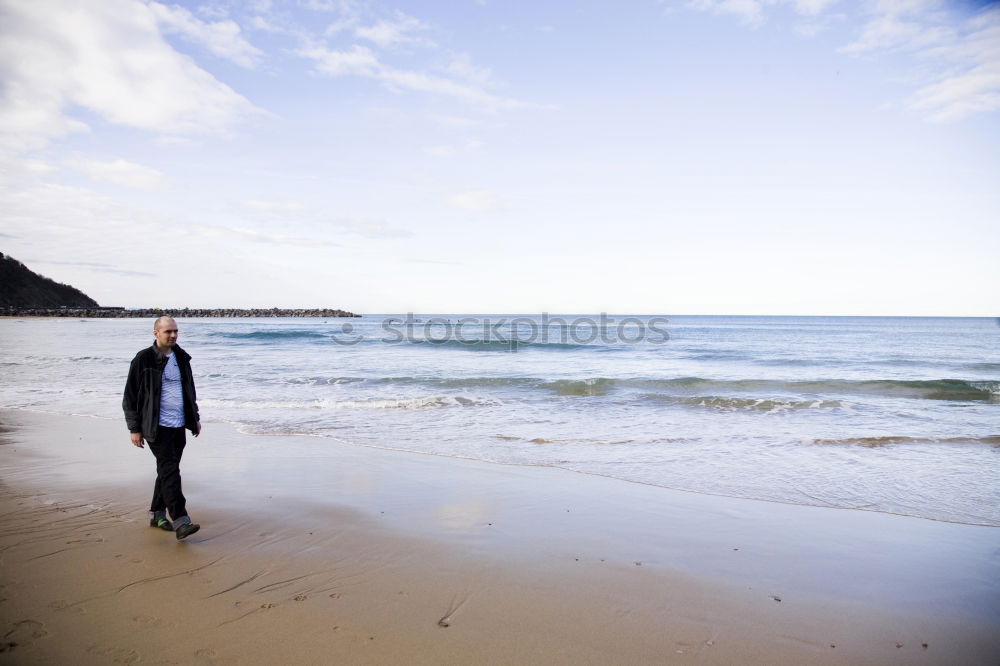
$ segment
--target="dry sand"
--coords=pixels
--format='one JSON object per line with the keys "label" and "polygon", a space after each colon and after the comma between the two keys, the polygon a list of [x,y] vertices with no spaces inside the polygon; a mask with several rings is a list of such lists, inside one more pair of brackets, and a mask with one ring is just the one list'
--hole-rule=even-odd
{"label": "dry sand", "polygon": [[355,447],[315,438],[241,434],[226,424],[207,424],[202,438],[190,438],[182,467],[190,511],[203,530],[183,542],[148,525],[147,506],[153,471],[152,455],[130,446],[123,422],[5,410],[0,451],[0,664],[211,664],[332,663],[387,664],[1000,664],[1000,530],[866,512],[795,506],[692,494],[545,468],[518,467]]}

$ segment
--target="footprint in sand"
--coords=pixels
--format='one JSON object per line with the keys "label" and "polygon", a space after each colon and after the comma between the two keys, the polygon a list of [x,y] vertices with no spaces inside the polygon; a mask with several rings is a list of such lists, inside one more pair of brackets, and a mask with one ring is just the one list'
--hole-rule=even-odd
{"label": "footprint in sand", "polygon": [[48,631],[44,627],[43,623],[30,619],[26,619],[14,623],[11,629],[4,634],[3,639],[4,651],[8,651],[18,647],[26,646],[48,635]]}
{"label": "footprint in sand", "polygon": [[299,595],[295,596],[294,599],[296,601],[303,601],[307,599],[308,598],[304,595]]}
{"label": "footprint in sand", "polygon": [[88,652],[102,656],[111,659],[111,663],[120,664],[132,664],[140,662],[140,654],[134,650],[128,650],[124,648],[119,648],[111,646],[105,646],[95,645],[88,648]]}
{"label": "footprint in sand", "polygon": [[131,617],[132,622],[151,627],[161,627],[165,626],[170,627],[175,627],[177,623],[165,621],[161,618],[145,615],[137,615]]}

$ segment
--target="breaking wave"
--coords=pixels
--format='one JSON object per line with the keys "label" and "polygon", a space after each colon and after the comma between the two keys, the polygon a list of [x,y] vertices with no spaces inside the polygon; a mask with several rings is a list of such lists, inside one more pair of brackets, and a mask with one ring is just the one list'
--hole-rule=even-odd
{"label": "breaking wave", "polygon": [[644,399],[671,405],[678,405],[690,407],[700,407],[724,411],[745,410],[769,412],[776,412],[805,409],[835,409],[843,406],[839,400],[785,400],[770,398],[755,398],[716,396],[679,396],[659,394],[643,395]]}
{"label": "breaking wave", "polygon": [[960,437],[938,438],[903,436],[886,436],[856,437],[840,439],[813,439],[812,443],[822,445],[836,445],[849,446],[853,445],[871,448],[901,444],[982,444],[1000,447],[1000,435],[981,437]]}
{"label": "breaking wave", "polygon": [[211,337],[238,340],[281,341],[292,341],[308,339],[328,339],[331,335],[315,331],[295,330],[276,330],[274,331],[256,331],[238,332],[220,331],[207,334]]}
{"label": "breaking wave", "polygon": [[827,380],[786,381],[780,380],[718,380],[695,377],[682,377],[670,379],[623,379],[595,378],[583,380],[563,380],[539,385],[546,388],[551,388],[564,395],[602,395],[614,388],[632,388],[670,390],[670,395],[694,393],[698,395],[735,392],[778,392],[821,395],[860,394],[902,398],[963,401],[1000,401],[1000,381],[968,381],[953,379],[926,380]]}
{"label": "breaking wave", "polygon": [[267,401],[209,400],[201,401],[205,407],[221,409],[258,410],[258,409],[327,410],[376,409],[404,409],[408,410],[432,408],[449,407],[490,406],[500,403],[494,400],[456,396],[425,396],[410,398],[376,398],[356,400],[344,400],[340,401],[320,399],[309,401]]}
{"label": "breaking wave", "polygon": [[[673,397],[682,397],[689,401],[737,400],[759,402],[761,398],[752,394],[765,393],[768,398],[788,402],[791,398],[775,396],[783,394],[816,396],[815,399],[799,398],[794,401],[813,404],[818,398],[824,403],[837,401],[830,396],[848,395],[952,401],[1000,402],[1000,382],[951,379],[927,380],[806,380],[796,381],[755,379],[721,380],[696,377],[683,377],[664,379],[594,377],[590,378],[549,380],[537,377],[509,376],[451,377],[407,376],[385,377],[333,377],[290,378],[283,381],[294,384],[338,384],[360,382],[381,385],[419,385],[443,389],[484,388],[513,388],[540,389],[564,396],[603,396],[617,390],[640,390],[647,394],[646,399]],[[739,409],[745,405],[733,403]]]}

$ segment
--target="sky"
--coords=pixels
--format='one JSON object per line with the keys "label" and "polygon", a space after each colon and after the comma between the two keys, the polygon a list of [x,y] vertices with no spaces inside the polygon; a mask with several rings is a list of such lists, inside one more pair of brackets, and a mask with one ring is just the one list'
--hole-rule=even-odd
{"label": "sky", "polygon": [[361,313],[396,312],[997,316],[1000,303],[1000,3],[969,0],[633,0],[623,1],[456,0],[392,2],[352,0],[210,0],[175,3],[144,0],[0,0],[0,249],[42,275],[76,286],[103,305],[134,307],[337,307]]}

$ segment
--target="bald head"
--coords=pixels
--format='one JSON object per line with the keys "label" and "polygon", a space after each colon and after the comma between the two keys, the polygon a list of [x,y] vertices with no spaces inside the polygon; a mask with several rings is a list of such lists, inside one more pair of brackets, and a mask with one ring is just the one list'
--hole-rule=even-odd
{"label": "bald head", "polygon": [[157,318],[154,322],[154,331],[158,331],[164,327],[169,325],[176,328],[176,324],[175,320],[171,316],[164,315]]}
{"label": "bald head", "polygon": [[167,316],[161,316],[155,320],[153,332],[156,347],[164,354],[171,354],[176,343],[178,332],[178,328],[174,318]]}

